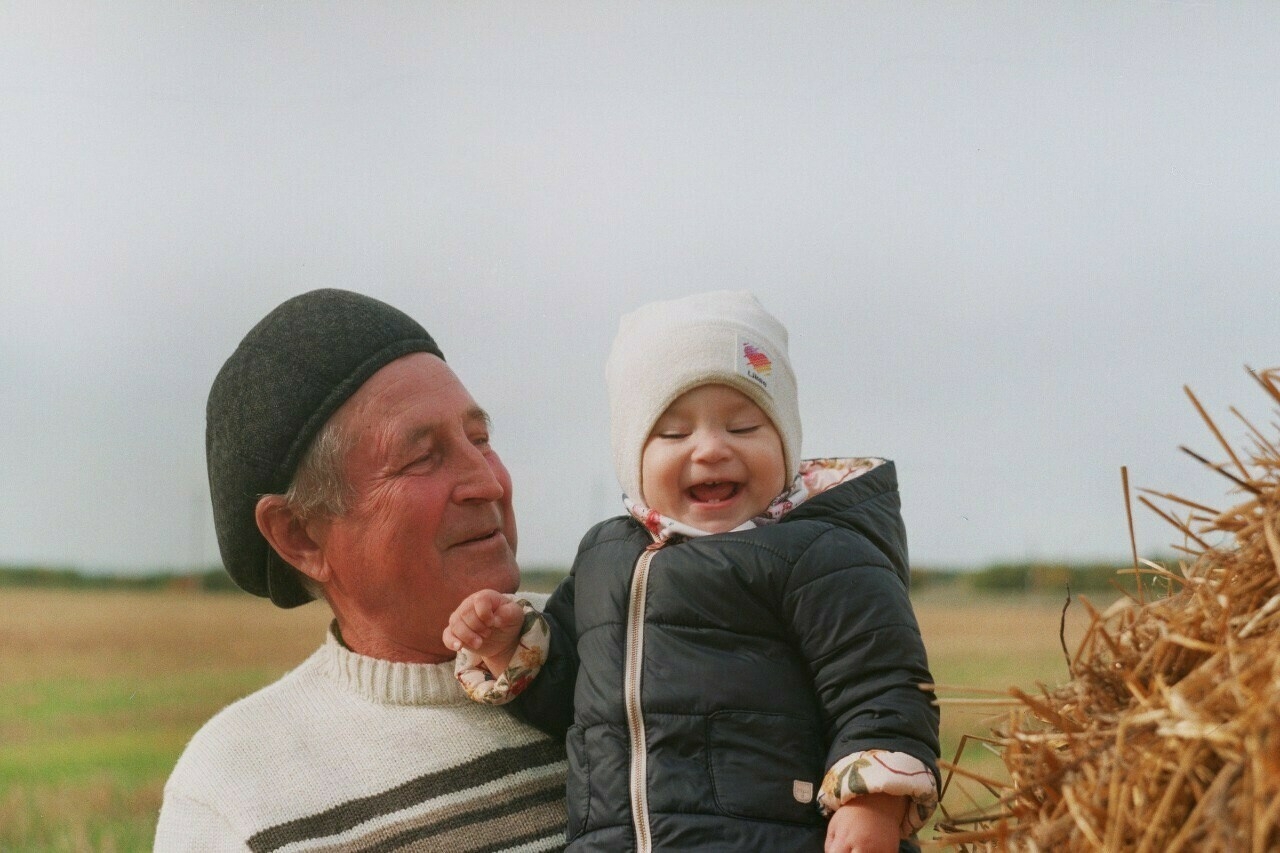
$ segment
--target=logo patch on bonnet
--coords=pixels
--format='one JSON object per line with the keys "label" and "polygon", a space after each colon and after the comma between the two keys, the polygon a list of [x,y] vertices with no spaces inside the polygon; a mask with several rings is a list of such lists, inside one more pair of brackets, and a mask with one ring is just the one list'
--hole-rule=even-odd
{"label": "logo patch on bonnet", "polygon": [[772,371],[772,363],[768,355],[762,347],[739,336],[737,370],[739,374],[753,380],[764,388],[768,389],[768,379]]}

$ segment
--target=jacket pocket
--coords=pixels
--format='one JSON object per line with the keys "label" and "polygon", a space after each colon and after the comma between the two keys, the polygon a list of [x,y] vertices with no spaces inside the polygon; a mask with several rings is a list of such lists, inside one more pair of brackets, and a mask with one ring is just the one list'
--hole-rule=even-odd
{"label": "jacket pocket", "polygon": [[566,745],[568,768],[568,774],[566,796],[567,822],[567,839],[571,841],[579,836],[586,830],[590,803],[590,768],[585,746],[585,732],[579,725],[570,725],[566,735]]}
{"label": "jacket pocket", "polygon": [[711,778],[717,809],[730,816],[812,825],[822,821],[816,801],[825,757],[821,736],[811,721],[786,715],[743,711],[719,711],[709,716],[707,739]]}

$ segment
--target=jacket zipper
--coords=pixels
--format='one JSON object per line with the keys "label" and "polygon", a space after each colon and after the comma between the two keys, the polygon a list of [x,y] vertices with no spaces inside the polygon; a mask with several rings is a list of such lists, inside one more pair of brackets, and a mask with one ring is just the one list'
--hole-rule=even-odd
{"label": "jacket zipper", "polygon": [[634,569],[629,602],[623,690],[630,738],[630,794],[637,853],[652,853],[647,795],[647,760],[646,735],[640,704],[640,683],[643,660],[644,626],[647,581],[649,565],[656,553],[652,545],[638,559]]}

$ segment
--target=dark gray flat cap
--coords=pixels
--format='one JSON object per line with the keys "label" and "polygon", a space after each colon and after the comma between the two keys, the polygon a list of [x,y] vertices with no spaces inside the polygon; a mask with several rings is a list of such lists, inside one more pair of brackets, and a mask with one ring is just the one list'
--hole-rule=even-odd
{"label": "dark gray flat cap", "polygon": [[214,520],[220,552],[227,572],[241,588],[287,609],[312,600],[291,569],[268,544],[256,527],[255,508],[260,495],[285,493],[310,442],[335,411],[379,369],[397,358],[418,351],[444,356],[423,327],[402,312],[376,299],[344,290],[321,289],[291,298],[274,309],[247,334],[216,376],[207,401],[206,451]]}

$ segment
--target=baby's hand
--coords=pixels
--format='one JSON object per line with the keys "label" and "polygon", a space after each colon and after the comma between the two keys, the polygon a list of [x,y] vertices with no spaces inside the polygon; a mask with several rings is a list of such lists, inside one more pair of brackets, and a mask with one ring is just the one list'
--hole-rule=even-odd
{"label": "baby's hand", "polygon": [[899,847],[900,834],[899,829],[907,804],[904,796],[886,794],[867,794],[855,798],[837,809],[830,818],[824,849],[825,853],[896,853]]}
{"label": "baby's hand", "polygon": [[516,601],[515,596],[490,590],[481,590],[465,598],[451,616],[441,638],[447,647],[457,652],[464,646],[477,652],[491,673],[499,674],[504,671],[518,645],[524,618],[522,606]]}

